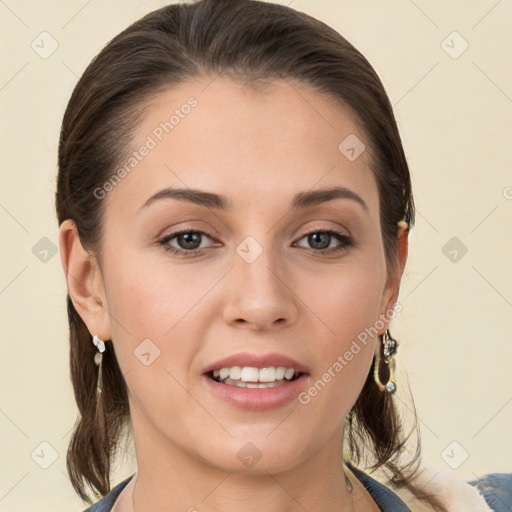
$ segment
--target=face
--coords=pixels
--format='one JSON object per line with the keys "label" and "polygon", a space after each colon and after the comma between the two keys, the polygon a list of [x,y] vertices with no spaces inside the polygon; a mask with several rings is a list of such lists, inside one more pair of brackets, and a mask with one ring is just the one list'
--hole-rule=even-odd
{"label": "face", "polygon": [[[175,457],[180,454],[231,472],[250,470],[249,456],[260,458],[250,471],[281,471],[298,466],[329,445],[339,452],[343,421],[359,395],[371,365],[377,339],[360,335],[375,325],[382,334],[382,315],[388,315],[396,296],[396,279],[387,271],[380,227],[378,188],[369,166],[368,151],[351,160],[338,147],[350,135],[365,140],[347,111],[315,90],[275,81],[267,90],[255,91],[224,78],[184,84],[152,97],[125,161],[128,166],[96,194],[105,205],[102,246],[102,299],[109,314],[90,329],[111,340],[128,388],[135,443],[156,454]],[[229,368],[227,384],[216,382],[204,372]],[[300,378],[282,379],[282,370],[248,370],[244,368],[295,368]],[[272,380],[280,378],[267,388],[239,387],[239,383]],[[339,193],[315,194],[337,188]]]}

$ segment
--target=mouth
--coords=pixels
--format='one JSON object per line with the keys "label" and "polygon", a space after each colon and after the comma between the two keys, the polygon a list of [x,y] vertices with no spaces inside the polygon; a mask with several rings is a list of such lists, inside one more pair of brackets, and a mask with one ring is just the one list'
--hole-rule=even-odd
{"label": "mouth", "polygon": [[247,351],[237,353],[216,361],[203,369],[202,376],[207,391],[226,403],[240,409],[256,411],[270,410],[293,402],[309,383],[310,379],[309,368],[298,361],[284,354],[276,352],[259,354]]}
{"label": "mouth", "polygon": [[294,368],[281,366],[275,367],[267,367],[236,366],[232,367],[224,367],[207,372],[205,375],[212,380],[218,383],[233,387],[259,389],[267,389],[281,386],[298,379],[305,373]]}

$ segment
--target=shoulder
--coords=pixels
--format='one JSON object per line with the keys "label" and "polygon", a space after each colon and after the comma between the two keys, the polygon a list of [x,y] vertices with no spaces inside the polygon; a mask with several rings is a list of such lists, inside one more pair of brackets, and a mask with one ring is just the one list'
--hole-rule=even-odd
{"label": "shoulder", "polygon": [[121,492],[127,485],[130,482],[134,475],[130,476],[118,484],[106,495],[100,500],[86,509],[81,512],[110,512],[116,500],[120,496]]}
{"label": "shoulder", "polygon": [[415,483],[428,492],[434,494],[450,512],[512,512],[512,473],[490,473],[470,481],[466,481],[452,471],[438,469],[431,466],[420,470],[414,479]]}
{"label": "shoulder", "polygon": [[[412,480],[416,486],[434,496],[442,503],[446,510],[453,512],[512,512],[512,473],[489,473],[470,481],[466,481],[454,472],[450,470],[446,470],[430,465],[422,465],[414,474]],[[416,512],[433,512],[433,508],[420,500],[405,487],[393,487],[393,491],[405,503],[409,510]],[[379,479],[384,485],[388,485],[389,478],[384,477],[386,473],[376,472],[375,477]]]}
{"label": "shoulder", "polygon": [[493,512],[508,512],[512,511],[512,473],[489,473],[468,482],[468,483],[477,489],[479,493],[483,496],[486,502]]}

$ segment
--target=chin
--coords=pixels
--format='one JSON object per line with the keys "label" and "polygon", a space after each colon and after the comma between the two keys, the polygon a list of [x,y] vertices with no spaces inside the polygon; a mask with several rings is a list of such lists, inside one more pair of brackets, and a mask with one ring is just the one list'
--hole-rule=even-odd
{"label": "chin", "polygon": [[269,473],[274,474],[287,471],[299,465],[307,456],[304,450],[304,442],[299,435],[290,438],[285,443],[282,438],[269,439],[267,430],[265,435],[245,436],[243,440],[237,439],[232,439],[223,446],[217,444],[218,449],[209,451],[202,457],[205,462],[210,465],[226,471],[241,474],[264,475]]}

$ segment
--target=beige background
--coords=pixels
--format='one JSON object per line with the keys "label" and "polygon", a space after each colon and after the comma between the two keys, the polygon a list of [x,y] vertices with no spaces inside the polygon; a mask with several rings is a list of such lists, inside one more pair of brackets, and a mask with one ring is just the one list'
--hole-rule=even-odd
{"label": "beige background", "polygon": [[[509,1],[385,1],[293,0],[290,5],[311,14],[332,25],[366,55],[382,79],[394,106],[411,170],[418,215],[400,298],[404,308],[395,322],[395,333],[402,344],[399,354],[399,398],[407,412],[406,381],[408,376],[420,421],[424,458],[429,464],[454,471],[466,480],[493,471],[511,471],[512,381],[512,319],[512,178],[511,153],[512,75],[510,64],[512,5]],[[72,490],[65,469],[65,453],[77,411],[69,378],[65,284],[58,254],[40,252],[58,244],[54,202],[58,134],[63,113],[76,80],[95,53],[126,25],[167,2],[153,0],[137,1],[39,1],[1,0],[0,9],[2,66],[0,70],[1,152],[0,226],[2,234],[0,280],[0,312],[3,331],[0,382],[0,424],[1,438],[0,511],[78,511],[86,508]],[[58,42],[58,50],[43,60],[30,45],[45,30]],[[115,484],[135,469],[130,455],[115,474]],[[466,40],[470,47],[456,59]],[[444,247],[454,236],[456,245]],[[461,242],[468,248],[462,256]]]}

